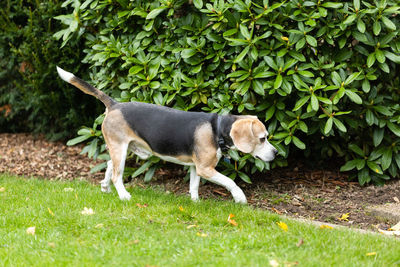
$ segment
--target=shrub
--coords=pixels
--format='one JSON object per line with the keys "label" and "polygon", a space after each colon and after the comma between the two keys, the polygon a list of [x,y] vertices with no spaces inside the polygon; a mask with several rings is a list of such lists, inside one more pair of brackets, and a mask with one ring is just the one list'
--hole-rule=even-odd
{"label": "shrub", "polygon": [[9,0],[2,1],[0,15],[0,28],[2,32],[0,36],[0,130],[12,132],[25,131],[37,133],[44,133],[50,138],[54,139],[65,138],[73,136],[80,125],[91,122],[99,114],[101,106],[92,98],[70,87],[66,87],[64,82],[59,79],[54,71],[56,64],[68,66],[72,70],[76,71],[87,77],[84,65],[76,64],[84,54],[78,48],[81,43],[77,39],[62,50],[52,36],[56,32],[61,29],[60,25],[56,25],[53,17],[57,15],[62,11],[61,4],[56,1],[30,1]]}
{"label": "shrub", "polygon": [[[278,148],[281,157],[273,162],[272,166],[284,166],[289,155],[306,156],[310,162],[340,157],[346,161],[340,170],[350,171],[362,185],[371,181],[380,184],[392,177],[398,177],[400,165],[399,144],[400,129],[399,102],[400,25],[398,1],[303,1],[233,0],[204,2],[200,0],[126,1],[108,2],[96,0],[87,0],[83,3],[71,0],[64,3],[74,9],[72,13],[55,17],[68,27],[55,34],[67,46],[79,37],[85,40],[85,56],[83,63],[90,65],[92,77],[97,86],[121,101],[141,101],[165,105],[184,110],[203,110],[208,112],[254,114],[267,123],[270,141]],[[237,175],[249,182],[247,173],[270,168],[269,164],[234,152],[230,153],[236,164],[221,163],[228,166],[228,173],[233,179]],[[100,153],[98,128],[96,123],[94,128],[80,131],[81,136],[70,143],[97,137],[90,144],[93,155]]]}

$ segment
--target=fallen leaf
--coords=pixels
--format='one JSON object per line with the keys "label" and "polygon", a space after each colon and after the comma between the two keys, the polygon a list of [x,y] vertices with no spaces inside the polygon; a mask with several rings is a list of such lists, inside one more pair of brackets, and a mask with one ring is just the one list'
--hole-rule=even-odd
{"label": "fallen leaf", "polygon": [[400,222],[398,222],[395,226],[391,227],[390,230],[395,231],[400,231]]}
{"label": "fallen leaf", "polygon": [[83,211],[81,211],[81,214],[84,215],[93,215],[95,213],[92,208],[90,208],[84,207]]}
{"label": "fallen leaf", "polygon": [[239,224],[234,220],[232,219],[228,221],[231,225],[236,226]]}
{"label": "fallen leaf", "polygon": [[53,248],[55,248],[55,243],[51,242],[48,242],[48,245]]}
{"label": "fallen leaf", "polygon": [[35,226],[31,227],[30,227],[26,229],[26,233],[31,235],[35,235],[35,230],[36,230]]}
{"label": "fallen leaf", "polygon": [[136,203],[136,206],[140,208],[145,208],[149,206],[147,204],[143,204],[143,205],[139,203]]}
{"label": "fallen leaf", "polygon": [[196,235],[202,237],[206,237],[209,236],[205,233],[197,232]]}
{"label": "fallen leaf", "polygon": [[393,197],[393,198],[396,203],[400,203],[400,202],[399,198],[395,197]]}
{"label": "fallen leaf", "polygon": [[55,216],[53,212],[52,212],[50,208],[48,208],[48,212],[53,216]]}
{"label": "fallen leaf", "polygon": [[341,214],[343,215],[339,218],[337,218],[341,221],[348,221],[349,215],[351,213],[344,213],[346,214]]}
{"label": "fallen leaf", "polygon": [[279,266],[279,265],[278,261],[277,261],[273,259],[274,260],[270,260],[269,262],[270,266],[275,267]]}
{"label": "fallen leaf", "polygon": [[270,209],[276,213],[281,215],[283,213],[277,209],[273,207]]}
{"label": "fallen leaf", "polygon": [[105,225],[101,223],[99,224],[98,224],[94,227],[98,229],[99,228],[103,228],[104,226]]}
{"label": "fallen leaf", "polygon": [[320,225],[320,229],[333,229],[333,227],[329,225]]}
{"label": "fallen leaf", "polygon": [[277,224],[280,228],[286,232],[288,231],[288,227],[286,223],[282,222],[277,222]]}
{"label": "fallen leaf", "polygon": [[190,229],[195,227],[199,227],[196,225],[190,225],[185,228]]}
{"label": "fallen leaf", "polygon": [[371,253],[366,253],[366,256],[373,256],[377,254],[377,252],[369,252]]}
{"label": "fallen leaf", "polygon": [[296,245],[298,247],[302,246],[304,244],[304,240],[302,239],[300,239]]}
{"label": "fallen leaf", "polygon": [[237,226],[238,224],[235,220],[231,219],[236,216],[233,214],[229,214],[228,219],[227,218],[228,223],[234,226]]}
{"label": "fallen leaf", "polygon": [[65,193],[66,192],[70,192],[75,190],[72,188],[64,188]]}
{"label": "fallen leaf", "polygon": [[0,192],[4,192],[5,191],[5,187],[0,187]]}

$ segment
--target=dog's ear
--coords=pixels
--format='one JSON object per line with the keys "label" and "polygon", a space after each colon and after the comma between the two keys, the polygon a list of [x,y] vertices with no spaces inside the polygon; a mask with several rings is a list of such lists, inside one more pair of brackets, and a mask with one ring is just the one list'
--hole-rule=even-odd
{"label": "dog's ear", "polygon": [[240,119],[238,120],[232,124],[232,128],[230,134],[234,144],[238,149],[239,150],[245,153],[249,153],[253,151],[255,146],[254,142],[255,138],[253,131],[253,126],[254,120],[252,119]]}

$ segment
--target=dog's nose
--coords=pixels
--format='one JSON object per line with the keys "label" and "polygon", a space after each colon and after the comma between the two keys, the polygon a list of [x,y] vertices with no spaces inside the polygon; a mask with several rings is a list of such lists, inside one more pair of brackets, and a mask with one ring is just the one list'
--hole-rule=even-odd
{"label": "dog's nose", "polygon": [[275,147],[273,150],[274,155],[275,155],[279,152],[278,151]]}

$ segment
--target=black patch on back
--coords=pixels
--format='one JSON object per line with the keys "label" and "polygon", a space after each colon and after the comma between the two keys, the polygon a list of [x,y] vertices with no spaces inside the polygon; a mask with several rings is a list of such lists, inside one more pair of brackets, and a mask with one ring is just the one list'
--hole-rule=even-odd
{"label": "black patch on back", "polygon": [[160,154],[173,156],[178,155],[191,155],[193,150],[195,129],[200,125],[204,123],[211,123],[213,126],[219,115],[200,112],[186,112],[152,104],[137,102],[132,102],[128,103],[120,103],[113,106],[112,109],[120,109],[124,118],[137,135],[147,142],[153,151]]}

